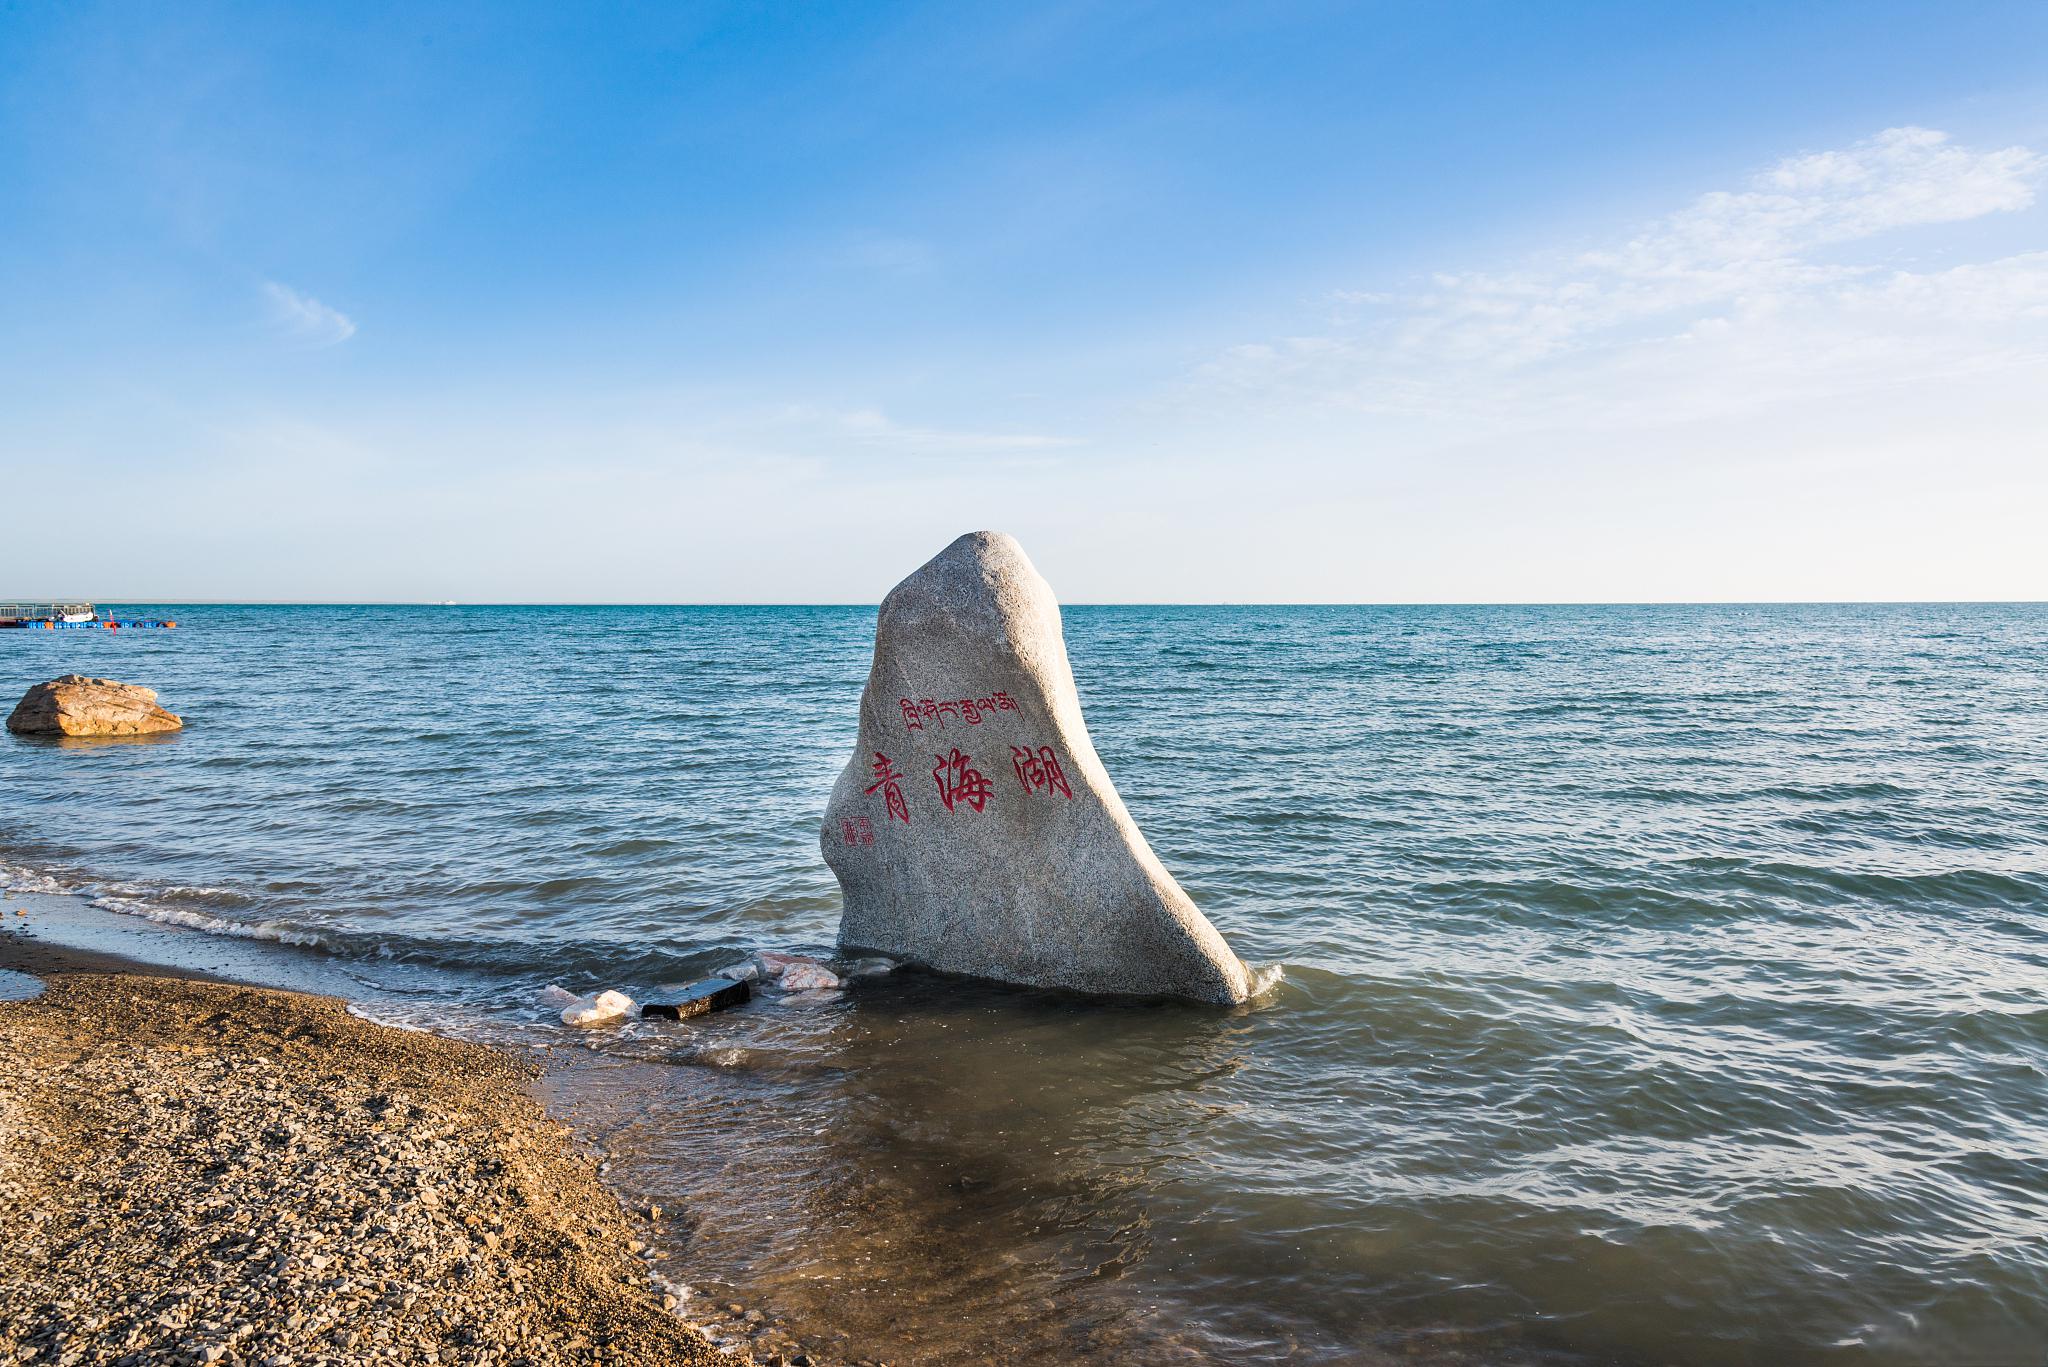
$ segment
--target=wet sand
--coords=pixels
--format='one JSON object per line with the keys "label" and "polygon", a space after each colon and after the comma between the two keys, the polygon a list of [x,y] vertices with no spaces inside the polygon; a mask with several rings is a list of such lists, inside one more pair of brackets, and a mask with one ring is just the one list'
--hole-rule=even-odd
{"label": "wet sand", "polygon": [[42,977],[44,993],[0,1008],[0,1362],[305,1364],[370,1362],[512,1364],[729,1362],[649,1277],[643,1245],[595,1168],[532,1096],[533,1067],[490,1048],[361,1022],[332,999],[171,976],[10,936],[0,939],[0,964]]}

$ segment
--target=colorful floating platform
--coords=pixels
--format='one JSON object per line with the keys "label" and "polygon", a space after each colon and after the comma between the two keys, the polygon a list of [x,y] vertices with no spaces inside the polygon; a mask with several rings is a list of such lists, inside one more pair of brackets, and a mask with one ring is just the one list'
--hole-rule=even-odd
{"label": "colorful floating platform", "polygon": [[175,621],[165,620],[100,619],[93,604],[81,602],[0,603],[0,629],[170,629],[177,625]]}
{"label": "colorful floating platform", "polygon": [[177,626],[176,621],[126,620],[105,619],[88,622],[41,621],[12,623],[0,622],[0,629],[10,625],[34,628],[53,629],[104,629],[108,630],[131,629],[171,629]]}

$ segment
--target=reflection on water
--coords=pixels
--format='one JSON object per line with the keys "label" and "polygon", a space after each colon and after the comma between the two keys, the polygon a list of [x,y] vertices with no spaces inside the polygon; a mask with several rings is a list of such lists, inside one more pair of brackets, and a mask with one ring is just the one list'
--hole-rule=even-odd
{"label": "reflection on water", "polygon": [[29,974],[0,968],[0,1001],[16,1001],[29,999],[39,995],[44,988],[41,979]]}
{"label": "reflection on water", "polygon": [[[1257,1064],[1258,1007],[1225,1013],[1164,1004],[1105,1004],[899,972],[826,1009],[780,1005],[697,1021],[685,1044],[646,1036],[596,1052],[569,1051],[548,1085],[608,1153],[612,1179],[635,1196],[687,1214],[664,1246],[664,1272],[719,1300],[733,1286],[797,1325],[825,1330],[838,1351],[902,1362],[1236,1361],[1467,1362],[1470,1333],[1385,1312],[1400,1278],[1398,1247],[1324,1228],[1314,1217],[1280,1233],[1240,1223],[1256,1204],[1237,1182],[1225,1129],[1260,1102],[1242,1086]],[[1275,1152],[1255,1156],[1263,1182],[1307,1196],[1318,1154]],[[1487,1362],[1537,1360],[1513,1330],[1481,1333]],[[1339,1275],[1303,1278],[1310,1264]]]}
{"label": "reflection on water", "polygon": [[76,750],[88,751],[116,747],[168,745],[177,743],[183,735],[183,731],[162,731],[128,735],[82,736],[52,735],[24,735],[12,737],[14,743],[30,749]]}
{"label": "reflection on water", "polygon": [[[692,1213],[692,1228],[676,1245],[674,1276],[700,1281],[725,1275],[797,1322],[838,1326],[861,1353],[903,1361],[954,1361],[975,1346],[1045,1361],[1169,1348],[1181,1335],[1157,1320],[1130,1272],[1178,1235],[1160,1226],[1147,1198],[1197,1164],[1213,1115],[1231,1105],[1230,1081],[1246,1064],[1243,1019],[1177,1007],[1099,1006],[1055,996],[956,985],[908,972],[862,986],[844,1006],[727,1017],[662,1063],[609,1061],[562,1072],[555,1083],[582,1114],[603,1113],[597,1130],[622,1185]],[[970,1304],[973,1316],[949,1322],[944,1307]]]}

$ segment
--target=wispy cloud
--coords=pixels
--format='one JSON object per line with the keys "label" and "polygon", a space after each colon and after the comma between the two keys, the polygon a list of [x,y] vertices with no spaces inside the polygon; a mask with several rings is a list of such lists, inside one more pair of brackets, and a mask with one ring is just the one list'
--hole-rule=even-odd
{"label": "wispy cloud", "polygon": [[2031,362],[2048,355],[2048,253],[2035,252],[1932,270],[1900,269],[1856,250],[1885,234],[2024,210],[2033,205],[2048,159],[2025,147],[1971,150],[1936,130],[1893,128],[1847,148],[1788,157],[1736,189],[1703,194],[1683,208],[1594,247],[1536,256],[1508,268],[1443,273],[1408,291],[1339,294],[1344,319],[1324,332],[1239,346],[1202,369],[1199,379],[1212,390],[1415,416],[1448,412],[1553,422],[1567,415],[1634,422],[1659,404],[1674,417],[1969,368]]}
{"label": "wispy cloud", "polygon": [[988,432],[905,425],[876,410],[858,410],[837,415],[840,428],[861,445],[883,447],[914,453],[988,453],[1040,451],[1074,446],[1075,439],[1041,434]]}
{"label": "wispy cloud", "polygon": [[273,321],[281,333],[297,343],[309,347],[326,347],[348,340],[358,329],[349,316],[281,283],[270,281],[263,285],[264,294],[271,310]]}

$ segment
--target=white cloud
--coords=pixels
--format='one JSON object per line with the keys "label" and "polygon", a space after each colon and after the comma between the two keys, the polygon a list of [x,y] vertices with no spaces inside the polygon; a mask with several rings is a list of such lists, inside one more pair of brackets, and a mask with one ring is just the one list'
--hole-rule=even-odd
{"label": "white cloud", "polygon": [[883,447],[910,453],[988,453],[1038,451],[1066,447],[1076,444],[1071,438],[1029,433],[985,432],[906,425],[893,420],[880,411],[868,409],[843,413],[837,418],[842,429],[861,445]]}
{"label": "white cloud", "polygon": [[1701,415],[1975,369],[2040,364],[2048,350],[2048,252],[1920,271],[1857,257],[1856,247],[1889,233],[2021,211],[2033,205],[2048,159],[2022,146],[1980,151],[1956,145],[1944,132],[1896,128],[1844,149],[1791,157],[1759,173],[1742,189],[1705,193],[1683,208],[1594,247],[1537,256],[1507,268],[1443,273],[1408,291],[1339,294],[1350,319],[1332,331],[1235,347],[1202,369],[1199,381],[1217,395],[1291,409],[1313,403],[1407,418],[1454,416],[1462,422],[1611,424]]}
{"label": "white cloud", "polygon": [[1840,297],[1844,305],[1882,315],[1936,317],[1959,321],[1990,322],[2048,319],[2048,251],[2038,251],[1929,274],[1900,272],[1881,280],[1844,289]]}
{"label": "white cloud", "polygon": [[302,345],[310,347],[326,347],[348,340],[357,331],[355,322],[345,314],[278,282],[264,283],[264,294],[271,308],[273,321],[283,335]]}

